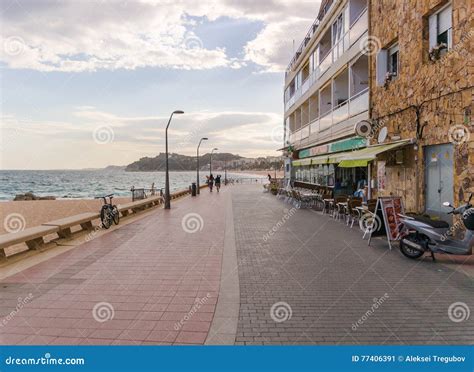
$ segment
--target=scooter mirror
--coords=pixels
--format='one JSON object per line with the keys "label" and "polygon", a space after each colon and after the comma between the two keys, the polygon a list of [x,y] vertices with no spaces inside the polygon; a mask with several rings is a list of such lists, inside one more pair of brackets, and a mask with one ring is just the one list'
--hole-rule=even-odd
{"label": "scooter mirror", "polygon": [[442,205],[446,207],[452,207],[452,205],[448,202],[443,202],[443,204]]}

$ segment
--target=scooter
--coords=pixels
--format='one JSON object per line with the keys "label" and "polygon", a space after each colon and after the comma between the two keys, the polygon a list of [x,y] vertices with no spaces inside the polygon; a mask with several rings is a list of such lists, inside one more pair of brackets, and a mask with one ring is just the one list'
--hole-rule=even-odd
{"label": "scooter", "polygon": [[461,222],[457,222],[451,228],[446,221],[434,220],[419,216],[409,216],[398,214],[401,220],[400,230],[400,249],[402,254],[411,259],[416,259],[422,256],[426,252],[430,252],[434,262],[435,260],[434,253],[458,255],[472,255],[474,244],[474,209],[471,204],[472,194],[471,194],[468,202],[460,207],[456,208],[448,202],[444,202],[443,206],[448,207],[453,209],[447,214],[462,215],[462,222],[466,229],[463,239],[458,239],[454,238],[453,234],[457,229],[461,228]]}

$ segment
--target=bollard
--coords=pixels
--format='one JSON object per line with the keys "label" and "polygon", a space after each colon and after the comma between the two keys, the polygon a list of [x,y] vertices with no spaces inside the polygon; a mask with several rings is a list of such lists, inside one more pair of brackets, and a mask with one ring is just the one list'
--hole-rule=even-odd
{"label": "bollard", "polygon": [[191,186],[191,196],[196,196],[197,194],[197,188],[196,183],[193,182]]}

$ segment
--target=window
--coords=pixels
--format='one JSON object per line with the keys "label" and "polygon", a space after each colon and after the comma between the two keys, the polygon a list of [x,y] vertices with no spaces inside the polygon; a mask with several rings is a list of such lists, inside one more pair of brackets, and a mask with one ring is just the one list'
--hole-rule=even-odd
{"label": "window", "polygon": [[451,4],[449,4],[443,8],[430,16],[428,20],[429,22],[429,45],[430,53],[434,50],[443,53],[452,48],[452,8]]}
{"label": "window", "polygon": [[389,48],[388,51],[388,61],[387,72],[390,73],[391,78],[394,78],[398,76],[399,66],[399,51],[398,44],[395,44],[395,45]]}
{"label": "window", "polygon": [[377,54],[376,61],[376,73],[377,85],[386,85],[390,81],[398,77],[399,73],[399,49],[398,42],[389,47],[381,49]]}
{"label": "window", "polygon": [[340,14],[337,19],[333,24],[332,29],[332,45],[334,45],[342,38],[343,30],[343,14]]}

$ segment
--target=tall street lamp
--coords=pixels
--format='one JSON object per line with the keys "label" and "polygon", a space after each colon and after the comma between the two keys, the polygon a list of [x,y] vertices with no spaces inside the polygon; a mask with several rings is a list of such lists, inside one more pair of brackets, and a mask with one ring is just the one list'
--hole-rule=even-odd
{"label": "tall street lamp", "polygon": [[169,175],[168,154],[168,129],[171,121],[174,114],[184,114],[184,112],[180,110],[176,110],[171,113],[165,132],[165,160],[166,158],[165,167],[166,165],[165,174],[165,209],[170,209],[170,196]]}
{"label": "tall street lamp", "polygon": [[197,185],[197,194],[200,194],[200,186],[199,169],[199,149],[202,141],[204,140],[208,140],[208,138],[206,137],[204,137],[200,139],[197,149]]}
{"label": "tall street lamp", "polygon": [[210,163],[209,167],[210,177],[212,173],[212,156],[213,152],[218,150],[218,148],[213,148],[210,154]]}

